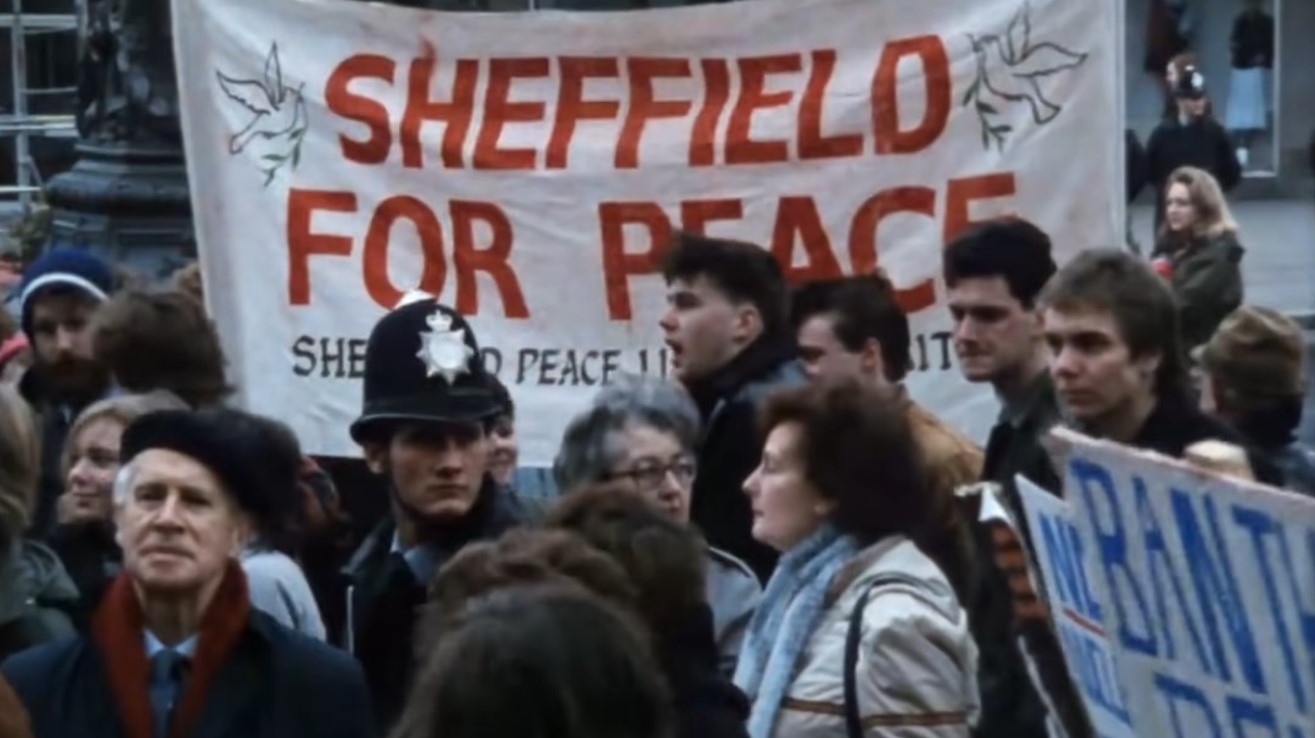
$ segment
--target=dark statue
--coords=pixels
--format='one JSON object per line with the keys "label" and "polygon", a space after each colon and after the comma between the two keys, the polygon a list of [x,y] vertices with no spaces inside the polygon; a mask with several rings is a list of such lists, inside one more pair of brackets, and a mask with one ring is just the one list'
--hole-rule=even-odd
{"label": "dark statue", "polygon": [[176,83],[174,73],[168,0],[91,0],[85,8],[81,44],[78,125],[81,136],[90,141],[135,141],[177,144],[180,140]]}
{"label": "dark statue", "polygon": [[78,111],[79,159],[72,169],[51,179],[47,191],[52,210],[51,243],[88,248],[132,268],[145,278],[163,277],[196,254],[183,152],[174,64],[169,0],[87,0],[80,22]]}

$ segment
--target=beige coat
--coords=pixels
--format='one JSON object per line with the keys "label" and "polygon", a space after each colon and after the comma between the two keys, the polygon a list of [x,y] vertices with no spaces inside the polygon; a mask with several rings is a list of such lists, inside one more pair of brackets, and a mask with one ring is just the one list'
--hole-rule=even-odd
{"label": "beige coat", "polygon": [[872,591],[863,614],[856,683],[860,710],[867,738],[967,738],[978,713],[977,650],[969,632],[967,615],[959,605],[948,582],[936,565],[906,538],[895,535],[863,551],[838,574],[827,599],[831,603],[800,658],[800,670],[788,692],[774,732],[775,738],[846,738],[843,684],[844,649],[850,616],[863,589],[880,575],[896,572],[917,581],[882,584]]}

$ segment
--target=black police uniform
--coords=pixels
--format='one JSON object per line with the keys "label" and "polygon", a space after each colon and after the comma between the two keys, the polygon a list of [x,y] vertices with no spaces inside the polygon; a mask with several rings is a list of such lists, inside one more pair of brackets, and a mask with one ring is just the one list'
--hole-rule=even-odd
{"label": "black police uniform", "polygon": [[[417,608],[426,600],[427,578],[468,543],[492,538],[529,520],[531,510],[486,475],[477,502],[461,519],[429,520],[400,501],[391,485],[393,513],[370,534],[345,567],[346,601],[345,644],[362,664],[377,714],[384,726],[391,725],[401,711],[417,661],[413,648]],[[366,348],[363,414],[350,428],[357,443],[387,443],[398,428],[414,424],[460,424],[485,421],[499,411],[473,334],[462,315],[430,299],[401,306],[382,318],[372,332]],[[419,575],[396,544],[396,517],[405,515],[423,530],[424,577]]]}

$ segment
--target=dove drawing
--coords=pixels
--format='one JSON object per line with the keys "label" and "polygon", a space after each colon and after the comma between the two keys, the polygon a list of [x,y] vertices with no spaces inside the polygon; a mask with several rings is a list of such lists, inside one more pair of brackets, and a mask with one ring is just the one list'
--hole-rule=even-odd
{"label": "dove drawing", "polygon": [[1062,112],[1061,106],[1052,100],[1054,92],[1065,84],[1065,78],[1087,61],[1089,54],[1071,50],[1050,41],[1036,41],[1031,34],[1030,3],[1025,2],[1022,8],[1015,14],[1004,32],[969,37],[976,60],[977,76],[964,97],[963,105],[975,104],[983,129],[983,142],[988,145],[992,138],[1000,146],[1013,127],[1006,124],[994,125],[989,119],[1007,105],[1026,105],[1034,124],[1047,125]]}
{"label": "dove drawing", "polygon": [[284,83],[277,44],[273,44],[266,60],[262,79],[239,79],[217,71],[218,82],[226,97],[242,106],[250,117],[243,128],[229,138],[229,152],[235,155],[241,153],[254,141],[261,139],[273,142],[286,138],[290,143],[299,144],[307,124],[306,107],[301,88],[293,88]]}

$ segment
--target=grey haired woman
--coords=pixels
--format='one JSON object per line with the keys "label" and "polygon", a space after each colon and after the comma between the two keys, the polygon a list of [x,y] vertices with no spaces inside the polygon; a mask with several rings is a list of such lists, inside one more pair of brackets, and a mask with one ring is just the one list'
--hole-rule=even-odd
{"label": "grey haired woman", "polygon": [[[695,469],[695,449],[700,433],[699,414],[691,398],[677,385],[660,379],[628,376],[600,391],[590,408],[569,423],[553,468],[558,487],[565,493],[588,486],[629,490],[652,498],[672,519],[689,524],[690,499]],[[761,595],[761,585],[746,564],[726,552],[707,547],[707,599],[712,610],[721,671],[728,675],[733,672],[746,628]]]}

